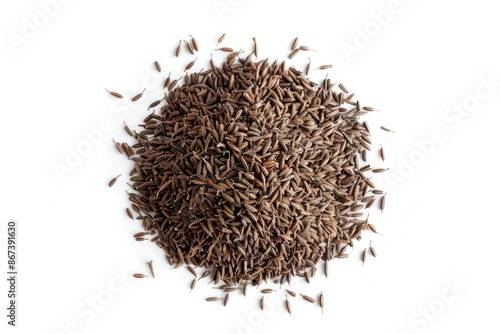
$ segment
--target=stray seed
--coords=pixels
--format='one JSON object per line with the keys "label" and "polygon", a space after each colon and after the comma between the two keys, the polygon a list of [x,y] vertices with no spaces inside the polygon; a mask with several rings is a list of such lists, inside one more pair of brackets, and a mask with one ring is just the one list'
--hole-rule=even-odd
{"label": "stray seed", "polygon": [[158,100],[150,104],[151,105],[147,108],[149,109],[153,108],[157,106],[161,103],[162,100]]}
{"label": "stray seed", "polygon": [[247,284],[243,285],[242,292],[245,297],[246,297],[246,295],[247,285],[245,285]]}
{"label": "stray seed", "polygon": [[189,52],[193,55],[194,55],[194,49],[192,45],[186,41],[184,39],[184,41]]}
{"label": "stray seed", "polygon": [[296,295],[296,293],[294,291],[290,290],[287,289],[286,292],[292,296],[295,297]]}
{"label": "stray seed", "polygon": [[197,273],[196,273],[195,269],[190,266],[186,266],[186,267],[191,274],[196,277],[197,277]]}
{"label": "stray seed", "polygon": [[298,35],[293,41],[291,47],[291,51],[294,51],[296,49],[298,42]]}
{"label": "stray seed", "polygon": [[363,266],[366,258],[366,247],[362,253],[361,257],[362,261]]}
{"label": "stray seed", "polygon": [[385,131],[394,133],[396,132],[392,130],[383,126],[380,127],[380,128]]}
{"label": "stray seed", "polygon": [[181,44],[182,40],[180,40],[177,48],[176,49],[175,53],[176,57],[179,57],[181,48]]}
{"label": "stray seed", "polygon": [[258,46],[257,44],[256,39],[257,38],[253,37],[254,51],[255,57],[258,57]]}
{"label": "stray seed", "polygon": [[133,277],[138,278],[144,278],[149,276],[142,274],[141,274],[133,274]]}
{"label": "stray seed", "polygon": [[288,58],[291,59],[301,50],[298,49],[293,50],[289,55]]}
{"label": "stray seed", "polygon": [[133,216],[131,210],[128,208],[126,208],[126,212],[129,217],[129,218],[133,219]]}
{"label": "stray seed", "polygon": [[385,155],[383,147],[381,146],[379,153],[380,153],[380,156],[384,162],[385,160]]}
{"label": "stray seed", "polygon": [[305,300],[311,303],[314,303],[315,301],[313,298],[306,295],[300,294],[304,300]]}
{"label": "stray seed", "polygon": [[292,311],[290,303],[288,299],[285,300],[285,305],[287,310],[289,314],[292,314]]}
{"label": "stray seed", "polygon": [[193,67],[193,66],[195,63],[197,59],[197,57],[195,60],[191,62],[186,65],[185,70],[186,71]]}
{"label": "stray seed", "polygon": [[381,173],[386,171],[390,169],[388,168],[383,169],[385,168],[376,168],[378,169],[373,169],[372,172],[375,173]]}
{"label": "stray seed", "polygon": [[319,298],[319,304],[321,308],[322,312],[322,316],[323,315],[324,301],[324,296],[322,292],[321,291]]}
{"label": "stray seed", "polygon": [[155,67],[158,72],[161,72],[161,67],[158,61],[155,61],[154,63]]}
{"label": "stray seed", "polygon": [[306,270],[304,273],[304,277],[307,283],[309,284],[310,282],[310,276],[308,272]]}
{"label": "stray seed", "polygon": [[197,278],[193,279],[190,285],[190,292],[195,288],[197,280],[195,279]]}
{"label": "stray seed", "polygon": [[209,302],[213,302],[221,300],[223,298],[217,297],[210,297],[205,299],[207,300],[205,301]]}
{"label": "stray seed", "polygon": [[301,46],[298,48],[302,51],[313,51],[310,47],[306,46]]}
{"label": "stray seed", "polygon": [[120,94],[116,92],[110,91],[107,89],[106,90],[107,92],[113,96],[119,98],[123,98],[123,95]]}
{"label": "stray seed", "polygon": [[262,288],[261,293],[266,294],[268,294],[274,292],[274,290],[272,289],[263,289]]}
{"label": "stray seed", "polygon": [[195,51],[199,51],[197,40],[192,36],[190,35],[193,47]]}
{"label": "stray seed", "polygon": [[149,267],[153,278],[155,278],[155,275],[153,265],[153,260],[149,260],[151,261],[148,261],[148,265]]}
{"label": "stray seed", "polygon": [[227,47],[221,47],[223,48],[216,49],[214,50],[219,50],[225,52],[233,52],[235,51],[231,48]]}
{"label": "stray seed", "polygon": [[380,207],[382,213],[384,211],[385,203],[385,196],[387,195],[383,195],[380,202]]}
{"label": "stray seed", "polygon": [[140,99],[142,96],[145,90],[145,88],[143,91],[132,98],[133,103],[134,102]]}
{"label": "stray seed", "polygon": [[326,259],[324,262],[324,271],[325,277],[328,277],[328,262]]}
{"label": "stray seed", "polygon": [[108,184],[109,187],[112,187],[120,176],[121,176],[121,174],[111,180]]}
{"label": "stray seed", "polygon": [[339,87],[340,89],[347,94],[349,93],[349,92],[341,82],[339,85]]}
{"label": "stray seed", "polygon": [[264,310],[265,306],[264,296],[262,296],[260,300],[260,306],[261,310]]}
{"label": "stray seed", "polygon": [[370,248],[370,252],[374,258],[375,257],[377,256],[375,249],[371,246],[371,244],[372,243],[370,240],[370,245],[369,250]]}
{"label": "stray seed", "polygon": [[323,70],[328,69],[334,67],[331,65],[323,65],[318,68],[319,70]]}
{"label": "stray seed", "polygon": [[224,308],[227,304],[229,299],[229,293],[226,293],[226,295],[223,302]]}
{"label": "stray seed", "polygon": [[224,39],[226,35],[225,33],[221,35],[218,40],[217,44],[221,43]]}
{"label": "stray seed", "polygon": [[308,59],[309,59],[308,65],[306,67],[305,71],[306,75],[308,75],[310,70],[311,61],[309,57]]}

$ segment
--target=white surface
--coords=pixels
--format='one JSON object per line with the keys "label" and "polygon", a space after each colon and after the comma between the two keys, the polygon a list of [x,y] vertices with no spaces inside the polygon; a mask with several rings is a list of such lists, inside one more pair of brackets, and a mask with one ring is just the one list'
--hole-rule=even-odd
{"label": "white surface", "polygon": [[[239,333],[303,332],[354,333],[433,333],[498,332],[499,274],[497,270],[498,204],[496,192],[499,182],[491,157],[498,149],[499,85],[466,117],[446,121],[447,109],[471,100],[482,76],[500,82],[498,33],[500,26],[497,9],[491,1],[400,1],[399,11],[349,62],[340,49],[343,42],[352,44],[358,29],[370,28],[374,20],[371,12],[389,8],[390,1],[338,1],[327,7],[324,1],[151,1],[71,1],[61,5],[45,25],[16,52],[8,38],[22,33],[23,18],[33,19],[42,9],[36,0],[0,3],[1,36],[0,89],[2,93],[0,118],[3,160],[0,166],[2,185],[0,216],[2,238],[1,267],[5,268],[5,223],[15,217],[19,224],[19,302],[18,328],[7,328],[4,311],[0,314],[2,333],[164,333],[168,332]],[[366,234],[351,253],[353,258],[332,263],[328,280],[320,274],[308,286],[302,285],[293,289],[314,296],[323,290],[326,304],[323,317],[318,307],[294,298],[292,317],[285,312],[282,299],[268,314],[258,312],[258,293],[251,288],[246,299],[236,292],[227,308],[203,300],[214,293],[202,280],[190,295],[188,287],[192,278],[186,269],[171,270],[159,249],[150,243],[136,243],[130,235],[141,230],[138,222],[131,222],[123,211],[128,203],[124,191],[130,163],[116,153],[110,139],[127,140],[121,121],[134,125],[146,115],[145,106],[162,93],[158,90],[145,92],[142,103],[130,110],[104,91],[104,87],[132,96],[155,73],[151,62],[158,60],[164,68],[161,79],[171,70],[178,77],[193,56],[171,57],[179,39],[195,35],[202,49],[195,70],[207,66],[209,55],[221,33],[228,33],[223,45],[250,50],[254,35],[259,41],[260,57],[283,58],[288,54],[291,41],[298,33],[301,43],[313,47],[318,52],[297,56],[292,63],[302,69],[311,55],[314,67],[328,63],[335,65],[328,75],[355,93],[363,104],[381,109],[369,119],[375,139],[383,143],[388,161],[373,161],[396,172],[402,165],[401,160],[419,155],[416,142],[428,139],[437,127],[447,136],[412,172],[392,188],[382,176],[376,184],[388,191],[385,214],[372,213],[372,221],[384,236]],[[95,129],[108,118],[114,127],[73,170],[59,180],[52,166],[54,162],[64,163],[68,152],[87,140],[83,133]],[[127,279],[135,272],[148,272],[146,261],[154,259],[157,279],[118,281],[115,274],[122,272]],[[371,239],[379,254],[361,266],[359,254]],[[0,280],[1,310],[7,304],[5,279]],[[396,135],[375,130],[380,123],[395,129]],[[109,180],[120,173],[125,174],[112,189],[106,187]],[[450,293],[447,282],[457,282],[465,289]],[[99,311],[90,311],[92,298],[100,298]],[[419,315],[430,307],[429,319]],[[222,15],[215,7],[227,4]]]}

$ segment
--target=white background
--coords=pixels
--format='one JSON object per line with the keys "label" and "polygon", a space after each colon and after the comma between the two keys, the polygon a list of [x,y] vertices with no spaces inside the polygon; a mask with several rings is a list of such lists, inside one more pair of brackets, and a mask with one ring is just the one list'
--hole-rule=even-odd
{"label": "white background", "polygon": [[[496,161],[492,161],[498,150],[500,59],[498,10],[491,1],[401,1],[381,26],[373,14],[392,8],[389,1],[266,1],[261,0],[155,1],[72,1],[49,8],[53,15],[44,22],[43,1],[1,2],[0,120],[2,144],[0,222],[2,278],[6,271],[5,225],[9,218],[19,223],[19,292],[18,328],[6,326],[7,287],[3,278],[0,285],[1,333],[164,333],[181,331],[211,333],[327,332],[332,333],[433,333],[498,332],[499,286],[497,238],[499,230]],[[385,164],[373,153],[372,165],[391,167],[392,183],[382,176],[376,179],[377,186],[388,191],[386,209],[382,215],[374,208],[369,218],[383,235],[366,234],[355,246],[351,258],[330,262],[330,277],[325,280],[320,269],[310,285],[297,282],[294,290],[316,297],[322,290],[326,297],[323,317],[318,306],[292,298],[293,315],[286,314],[281,297],[275,304],[268,302],[268,313],[258,311],[258,290],[251,288],[246,298],[234,292],[227,308],[203,300],[218,293],[203,281],[189,294],[190,274],[185,268],[171,270],[160,249],[150,242],[138,243],[130,236],[141,230],[139,222],[128,219],[123,209],[128,205],[125,189],[130,162],[115,152],[111,139],[127,140],[122,124],[124,120],[133,128],[146,114],[147,105],[162,95],[159,84],[171,70],[177,78],[192,57],[184,49],[180,58],[172,57],[178,40],[196,36],[201,48],[195,69],[207,68],[209,56],[222,32],[228,35],[223,45],[250,51],[254,35],[258,39],[261,58],[286,58],[292,39],[299,34],[300,42],[318,51],[300,55],[288,62],[303,70],[310,55],[314,66],[334,64],[329,72],[315,71],[311,76],[319,80],[327,73],[334,81],[343,82],[363,104],[380,109],[369,118],[375,142],[384,144],[387,157]],[[53,166],[66,163],[69,152],[85,145],[87,132],[101,131],[85,156],[59,178]],[[106,94],[104,87],[131,97],[145,85],[149,88],[140,103],[130,106]],[[361,265],[359,255],[372,239],[379,256]],[[157,279],[129,279],[133,273],[148,273],[146,261],[154,259]],[[442,134],[442,142],[428,142],[437,128]],[[112,130],[105,132],[99,130],[100,123],[109,120]],[[161,62],[164,72],[155,75],[153,60]],[[379,124],[395,129],[396,135],[377,130]],[[111,178],[124,173],[112,189],[106,185]],[[357,52],[348,56],[343,50],[349,44]],[[467,118],[452,113],[459,108],[468,112]],[[40,26],[30,33],[26,21]],[[490,80],[495,84],[487,88],[481,80]],[[416,143],[427,143],[424,149]]]}

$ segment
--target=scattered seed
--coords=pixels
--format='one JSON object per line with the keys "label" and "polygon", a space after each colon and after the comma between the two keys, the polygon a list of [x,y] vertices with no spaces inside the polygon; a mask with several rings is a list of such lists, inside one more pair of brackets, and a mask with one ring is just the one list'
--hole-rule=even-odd
{"label": "scattered seed", "polygon": [[116,92],[110,91],[107,89],[106,90],[107,92],[113,96],[119,98],[123,98],[123,95],[120,94]]}
{"label": "scattered seed", "polygon": [[375,249],[371,246],[371,242],[370,240],[370,245],[369,250],[370,248],[370,252],[374,258],[375,257],[377,256]]}
{"label": "scattered seed", "polygon": [[131,210],[128,208],[126,208],[126,212],[130,219],[133,219],[133,216]]}
{"label": "scattered seed", "polygon": [[196,279],[195,277],[191,282],[190,287],[190,292],[195,288],[197,280]]}
{"label": "scattered seed", "polygon": [[334,67],[331,65],[323,65],[318,68],[319,70],[323,70],[328,69]]}
{"label": "scattered seed", "polygon": [[380,201],[380,209],[382,213],[384,211],[385,203],[385,199],[386,195],[383,195]]}
{"label": "scattered seed", "polygon": [[217,50],[225,52],[233,52],[235,51],[231,48],[227,47],[221,47],[223,48],[215,49],[216,50]]}
{"label": "scattered seed", "polygon": [[193,67],[193,66],[195,63],[197,59],[196,57],[196,59],[186,65],[185,70],[186,71]]}
{"label": "scattered seed", "polygon": [[390,129],[383,126],[380,127],[380,128],[385,131],[395,133],[394,131]]}
{"label": "scattered seed", "polygon": [[287,289],[286,292],[292,296],[295,297],[296,295],[296,293],[294,291],[290,290]]}
{"label": "scattered seed", "polygon": [[379,153],[380,151],[380,156],[384,162],[385,160],[385,155],[383,147],[381,146]]}
{"label": "scattered seed", "polygon": [[260,300],[260,309],[263,310],[264,310],[265,306],[264,296],[262,296]]}
{"label": "scattered seed", "polygon": [[134,102],[140,99],[142,96],[145,90],[145,88],[143,91],[132,98],[131,100]]}
{"label": "scattered seed", "polygon": [[145,278],[149,276],[142,274],[141,274],[133,274],[133,277],[138,278]]}
{"label": "scattered seed", "polygon": [[161,67],[158,61],[155,61],[154,63],[155,67],[158,72],[161,72]]}
{"label": "scattered seed", "polygon": [[298,49],[296,49],[290,53],[288,57],[290,59],[294,58],[296,54],[301,50]]}
{"label": "scattered seed", "polygon": [[310,68],[311,62],[310,57],[309,59],[308,57],[309,61],[306,67],[305,72],[306,75],[309,75]]}
{"label": "scattered seed", "polygon": [[150,271],[152,275],[153,278],[155,278],[155,275],[153,265],[153,260],[151,260],[147,262],[150,269]]}
{"label": "scattered seed", "polygon": [[226,295],[223,302],[224,308],[227,304],[229,299],[229,293],[226,293]]}
{"label": "scattered seed", "polygon": [[209,297],[205,299],[207,300],[205,301],[209,302],[213,302],[218,301],[223,299],[219,297]]}
{"label": "scattered seed", "polygon": [[286,308],[289,314],[292,314],[292,311],[290,303],[288,299],[289,298],[286,298],[285,303]]}
{"label": "scattered seed", "polygon": [[261,293],[266,294],[268,294],[274,292],[274,290],[272,289],[263,289],[262,288]]}
{"label": "scattered seed", "polygon": [[256,40],[256,39],[257,38],[253,37],[254,50],[253,51],[255,55],[255,57],[258,57],[258,46]]}
{"label": "scattered seed", "polygon": [[294,39],[291,46],[291,51],[297,50],[296,49],[298,42],[298,36],[295,38]]}
{"label": "scattered seed", "polygon": [[196,277],[197,277],[197,273],[196,273],[195,269],[190,266],[186,266],[186,267],[191,274]]}
{"label": "scattered seed", "polygon": [[305,300],[311,303],[314,303],[315,301],[313,298],[306,295],[300,294],[304,300]]}
{"label": "scattered seed", "polygon": [[109,187],[112,187],[120,176],[121,176],[121,174],[111,180],[108,184]]}
{"label": "scattered seed", "polygon": [[363,266],[366,259],[366,248],[365,248],[362,253],[361,257],[362,261]]}
{"label": "scattered seed", "polygon": [[199,51],[197,40],[192,36],[190,34],[192,45],[195,51]]}
{"label": "scattered seed", "polygon": [[217,44],[221,43],[224,39],[226,35],[225,33],[221,35],[218,40]]}
{"label": "scattered seed", "polygon": [[322,311],[322,315],[323,315],[324,303],[324,296],[322,292],[321,292],[318,300]]}
{"label": "scattered seed", "polygon": [[178,46],[175,51],[175,56],[178,57],[179,57],[180,53],[182,40],[179,40],[179,42]]}

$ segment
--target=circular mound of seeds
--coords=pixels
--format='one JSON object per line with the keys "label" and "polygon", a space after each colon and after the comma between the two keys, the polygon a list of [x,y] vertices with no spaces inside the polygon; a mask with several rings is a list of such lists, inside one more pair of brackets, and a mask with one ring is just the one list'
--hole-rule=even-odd
{"label": "circular mound of seeds", "polygon": [[145,230],[155,235],[156,244],[165,250],[168,261],[176,267],[185,264],[206,268],[216,284],[221,281],[231,285],[290,280],[295,275],[303,276],[306,269],[315,267],[320,260],[327,261],[335,257],[346,257],[345,249],[367,228],[367,221],[361,218],[365,207],[373,203],[375,197],[368,194],[375,185],[360,170],[358,159],[370,146],[370,133],[366,123],[359,121],[360,116],[374,109],[361,106],[345,88],[326,79],[319,85],[309,80],[303,72],[276,61],[243,59],[236,51],[228,56],[220,67],[211,62],[211,68],[202,72],[186,74],[181,87],[167,79],[164,99],[151,103],[152,107],[159,106],[159,111],[149,114],[140,125],[141,131],[127,130],[136,142],[132,145],[123,144],[123,151],[136,163],[130,177],[134,191],[128,194],[133,208],[139,215]]}

